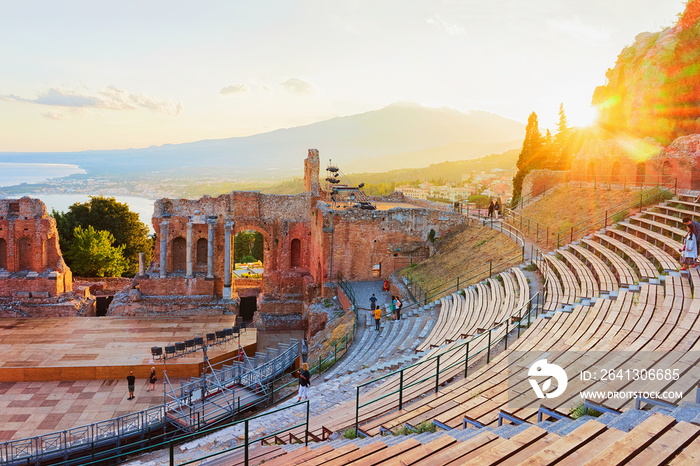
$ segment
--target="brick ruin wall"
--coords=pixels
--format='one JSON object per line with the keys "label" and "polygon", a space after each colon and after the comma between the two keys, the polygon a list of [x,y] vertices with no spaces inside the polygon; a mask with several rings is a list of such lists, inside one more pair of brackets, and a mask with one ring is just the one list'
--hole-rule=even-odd
{"label": "brick ruin wall", "polygon": [[621,183],[636,184],[642,181],[649,184],[677,179],[677,188],[682,189],[700,190],[700,135],[691,135],[678,138],[665,148],[651,139],[626,139],[594,140],[586,141],[580,151],[572,160],[572,179],[595,179],[606,182],[610,180]]}

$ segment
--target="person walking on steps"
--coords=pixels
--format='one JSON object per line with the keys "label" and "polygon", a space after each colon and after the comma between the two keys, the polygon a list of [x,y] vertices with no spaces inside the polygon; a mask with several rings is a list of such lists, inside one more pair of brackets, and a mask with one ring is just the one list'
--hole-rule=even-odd
{"label": "person walking on steps", "polygon": [[130,371],[129,375],[126,377],[128,386],[128,390],[129,394],[128,400],[131,400],[135,398],[134,394],[135,388],[135,376],[133,375],[133,371]]}
{"label": "person walking on steps", "polygon": [[696,261],[698,257],[698,253],[697,240],[695,234],[693,233],[693,229],[692,225],[686,225],[688,231],[684,241],[684,247],[680,251],[683,255],[683,266],[680,270],[686,270],[689,268],[696,268]]}
{"label": "person walking on steps", "polygon": [[374,311],[376,309],[377,297],[376,299],[374,292],[370,298],[369,297],[370,305],[370,310]]}
{"label": "person walking on steps", "polygon": [[389,284],[388,279],[385,279],[384,282],[383,286],[383,290],[384,292],[388,292],[389,290]]}
{"label": "person walking on steps", "polygon": [[488,207],[488,217],[491,218],[492,218],[494,214],[495,206],[493,200],[491,200]]}
{"label": "person walking on steps", "polygon": [[495,219],[497,220],[499,219],[500,209],[500,204],[498,198],[495,202],[494,207],[494,211]]}
{"label": "person walking on steps", "polygon": [[374,312],[375,322],[375,331],[379,331],[380,329],[381,312],[381,307],[377,307]]}
{"label": "person walking on steps", "polygon": [[311,375],[308,369],[308,363],[303,363],[301,367],[301,371],[299,373],[299,386],[298,399],[299,403],[303,397],[305,400],[308,399],[308,388],[310,385],[310,379]]}

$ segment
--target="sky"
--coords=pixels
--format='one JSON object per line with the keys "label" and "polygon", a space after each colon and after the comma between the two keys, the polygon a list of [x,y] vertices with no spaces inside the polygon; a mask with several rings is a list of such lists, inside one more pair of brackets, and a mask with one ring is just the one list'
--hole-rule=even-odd
{"label": "sky", "polygon": [[561,102],[572,125],[585,125],[594,115],[589,103],[595,87],[605,83],[605,70],[614,66],[617,55],[643,31],[656,31],[672,25],[686,0],[346,0],[164,1],[0,0],[0,151],[64,151],[135,148],[255,134],[383,108],[395,102],[413,102],[428,106],[493,112],[525,123],[531,111],[538,113],[541,129],[554,128]]}

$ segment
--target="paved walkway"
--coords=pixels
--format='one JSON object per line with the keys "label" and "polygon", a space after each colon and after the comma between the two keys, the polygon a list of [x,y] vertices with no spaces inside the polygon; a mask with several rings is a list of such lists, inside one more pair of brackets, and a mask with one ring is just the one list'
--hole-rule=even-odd
{"label": "paved walkway", "polygon": [[[88,380],[41,382],[0,382],[0,441],[15,440],[77,427],[143,410],[163,403],[163,387],[160,379],[156,385],[156,391],[147,392],[146,379],[136,379],[135,400],[128,400],[127,381],[123,380]],[[158,374],[163,372],[158,368]]]}

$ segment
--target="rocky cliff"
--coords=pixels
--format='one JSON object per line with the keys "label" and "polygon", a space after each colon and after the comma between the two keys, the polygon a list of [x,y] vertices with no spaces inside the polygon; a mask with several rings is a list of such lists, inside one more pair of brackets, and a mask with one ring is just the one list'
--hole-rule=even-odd
{"label": "rocky cliff", "polygon": [[615,67],[606,71],[607,84],[596,89],[593,98],[593,104],[599,107],[601,117],[600,122],[604,128],[614,132],[622,132],[639,137],[652,137],[665,144],[680,136],[700,132],[700,0],[689,0],[676,25],[659,32],[639,34],[632,45],[625,48],[618,57]]}

